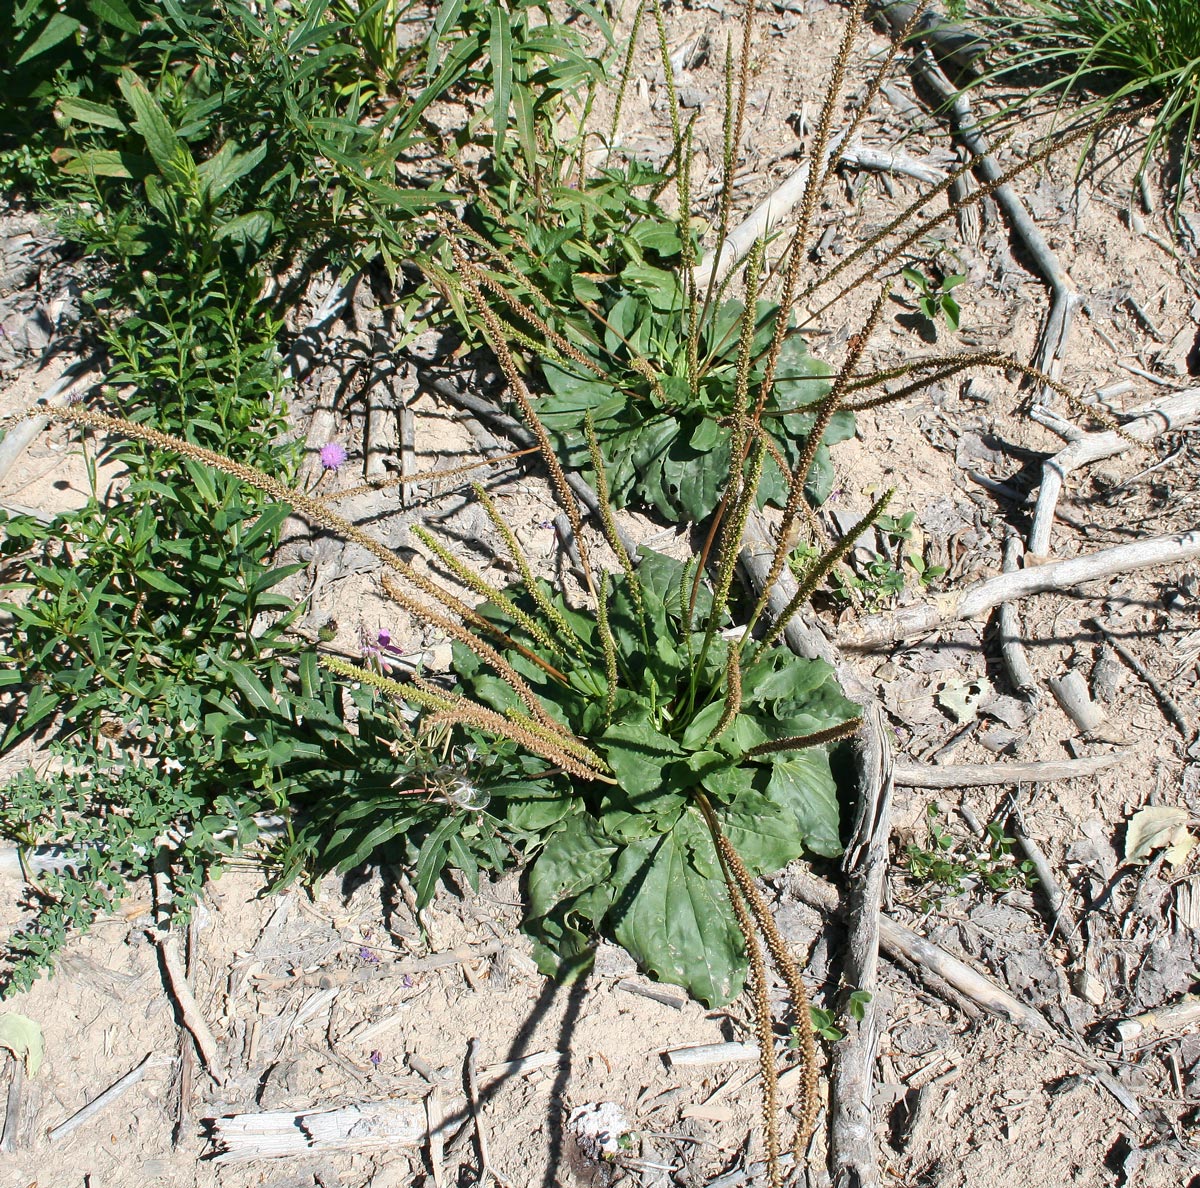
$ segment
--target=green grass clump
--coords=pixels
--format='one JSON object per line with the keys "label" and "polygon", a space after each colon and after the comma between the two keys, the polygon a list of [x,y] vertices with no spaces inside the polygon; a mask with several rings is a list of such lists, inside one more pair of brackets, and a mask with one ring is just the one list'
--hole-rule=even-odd
{"label": "green grass clump", "polygon": [[1036,94],[1094,92],[1093,109],[1104,116],[1126,104],[1157,105],[1144,143],[1139,177],[1158,147],[1176,140],[1178,171],[1175,187],[1176,211],[1192,171],[1195,142],[1200,125],[1200,7],[1195,0],[1028,0],[1017,15],[992,18],[1007,33],[1008,55],[993,77],[1010,77],[1031,71],[1054,76],[1040,86]]}

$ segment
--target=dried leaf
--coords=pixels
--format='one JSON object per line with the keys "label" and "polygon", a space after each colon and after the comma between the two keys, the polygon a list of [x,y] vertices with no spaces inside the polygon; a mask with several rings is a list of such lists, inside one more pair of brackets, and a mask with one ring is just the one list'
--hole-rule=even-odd
{"label": "dried leaf", "polygon": [[42,1062],[43,1054],[43,1037],[40,1025],[26,1016],[15,1013],[0,1015],[0,1049],[7,1049],[16,1059],[23,1060],[27,1074],[32,1076],[36,1074]]}
{"label": "dried leaf", "polygon": [[938,704],[951,713],[959,724],[964,724],[975,720],[981,707],[993,694],[992,686],[985,678],[968,682],[958,679],[954,679],[947,682],[938,693],[937,698]]}
{"label": "dried leaf", "polygon": [[1154,851],[1164,848],[1169,850],[1168,859],[1173,865],[1183,860],[1197,841],[1187,831],[1188,812],[1184,809],[1176,806],[1151,806],[1137,811],[1130,820],[1126,830],[1125,862],[1145,864]]}
{"label": "dried leaf", "polygon": [[1178,835],[1167,848],[1165,855],[1166,861],[1173,867],[1177,867],[1185,861],[1197,844],[1198,839],[1184,828],[1177,831]]}

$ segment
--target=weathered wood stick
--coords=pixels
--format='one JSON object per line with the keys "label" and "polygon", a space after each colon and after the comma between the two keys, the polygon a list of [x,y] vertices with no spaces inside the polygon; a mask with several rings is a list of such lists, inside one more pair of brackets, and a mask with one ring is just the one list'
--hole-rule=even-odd
{"label": "weathered wood stick", "polygon": [[1044,463],[1038,498],[1028,539],[1028,552],[1035,557],[1045,557],[1049,552],[1050,538],[1057,502],[1067,475],[1087,464],[1119,454],[1132,447],[1134,441],[1147,442],[1163,434],[1194,425],[1200,418],[1200,388],[1193,388],[1152,403],[1122,426],[1122,435],[1112,431],[1082,434]]}
{"label": "weathered wood stick", "polygon": [[148,1053],[140,1062],[90,1102],[64,1121],[47,1132],[47,1138],[51,1143],[60,1141],[93,1118],[143,1078],[148,1069],[152,1054]]}
{"label": "weathered wood stick", "polygon": [[892,753],[878,703],[872,702],[862,710],[874,718],[868,733],[878,743],[871,756],[879,769],[866,773],[860,793],[867,801],[860,832],[848,847],[845,865],[849,883],[848,933],[843,975],[849,989],[868,993],[858,1018],[847,1013],[841,1024],[846,1036],[834,1049],[830,1093],[830,1126],[829,1155],[830,1171],[835,1188],[875,1188],[881,1182],[873,1116],[874,1072],[879,1036],[882,1028],[877,990],[882,898],[888,864],[893,782]]}
{"label": "weathered wood stick", "polygon": [[942,594],[925,605],[903,608],[893,614],[866,615],[851,633],[848,643],[865,651],[929,632],[944,624],[980,617],[1000,604],[1034,594],[1067,589],[1080,584],[1146,568],[1179,563],[1200,556],[1200,528],[1118,546],[1040,566],[1031,567],[993,577],[961,591]]}
{"label": "weathered wood stick", "polygon": [[[62,407],[70,403],[82,387],[97,380],[99,376],[100,356],[91,356],[68,366],[35,403],[51,407]],[[33,416],[5,427],[4,441],[0,441],[0,481],[4,478],[20,456],[35,438],[39,436],[49,423],[47,418],[42,416]]]}
{"label": "weathered wood stick", "polygon": [[[1024,1004],[985,976],[925,938],[881,912],[879,919],[881,948],[884,953],[901,958],[922,971],[928,971],[964,996],[992,1014],[1027,1032],[1047,1036],[1055,1035],[1050,1025],[1035,1009]],[[839,896],[835,888],[807,872],[794,869],[789,872],[789,889],[810,906],[827,914],[836,915],[840,910]]]}
{"label": "weathered wood stick", "polygon": [[1200,1023],[1200,996],[1189,993],[1170,1005],[1119,1021],[1114,1025],[1123,1043],[1131,1043],[1144,1035],[1168,1032],[1176,1032]]}
{"label": "weathered wood stick", "polygon": [[152,938],[156,940],[171,993],[179,1010],[182,1023],[192,1035],[201,1058],[217,1085],[224,1085],[226,1074],[219,1054],[217,1041],[202,1014],[187,979],[177,937],[172,934],[156,935],[151,931]]}
{"label": "weathered wood stick", "polygon": [[[1022,640],[1015,605],[1009,601],[1000,604],[998,615],[998,623],[1001,657],[1014,688],[1032,701],[1038,697],[1039,687]],[[1003,556],[1003,572],[1009,573],[1018,571],[1022,550],[1020,538],[1013,532],[1005,541]]]}
{"label": "weathered wood stick", "polygon": [[1024,763],[955,764],[937,766],[896,763],[894,771],[894,781],[897,786],[942,789],[1045,782],[1089,776],[1125,761],[1129,756],[1121,751],[1073,759]]}

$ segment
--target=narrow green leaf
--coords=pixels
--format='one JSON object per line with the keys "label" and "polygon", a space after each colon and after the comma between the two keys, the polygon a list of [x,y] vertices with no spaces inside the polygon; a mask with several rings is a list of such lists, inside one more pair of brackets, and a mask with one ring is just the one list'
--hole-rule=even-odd
{"label": "narrow green leaf", "polygon": [[160,171],[165,177],[174,180],[179,178],[182,170],[191,159],[186,147],[176,134],[158,103],[145,85],[132,70],[126,68],[121,74],[118,83],[121,93],[133,109],[137,120],[137,129],[145,140],[149,151]]}
{"label": "narrow green leaf", "polygon": [[35,39],[19,56],[14,65],[19,66],[39,56],[74,34],[81,26],[81,22],[62,13],[55,12]]}
{"label": "narrow green leaf", "polygon": [[490,27],[489,52],[492,68],[493,99],[492,108],[493,130],[493,150],[498,156],[502,150],[508,123],[508,114],[512,89],[512,33],[508,11],[500,4],[494,4],[490,11]]}
{"label": "narrow green leaf", "polygon": [[266,711],[273,714],[277,709],[276,701],[270,691],[244,662],[231,660],[223,662],[222,667],[255,709]]}
{"label": "narrow green leaf", "polygon": [[88,0],[88,8],[99,20],[116,27],[127,33],[135,35],[141,32],[141,26],[123,0]]}
{"label": "narrow green leaf", "polygon": [[415,886],[417,911],[423,909],[431,900],[436,890],[437,883],[444,868],[448,851],[449,839],[459,831],[463,819],[461,815],[450,815],[439,821],[426,837],[418,853]]}
{"label": "narrow green leaf", "polygon": [[149,568],[144,568],[137,571],[138,579],[152,588],[167,594],[178,596],[186,596],[189,592],[188,588],[176,582],[157,570]]}
{"label": "narrow green leaf", "polygon": [[56,106],[57,113],[66,118],[125,132],[126,127],[114,108],[109,105],[65,95]]}

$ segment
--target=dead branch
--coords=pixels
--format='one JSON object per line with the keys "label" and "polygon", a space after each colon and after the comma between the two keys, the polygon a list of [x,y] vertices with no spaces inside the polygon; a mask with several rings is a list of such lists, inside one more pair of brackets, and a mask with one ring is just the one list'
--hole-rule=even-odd
{"label": "dead branch", "polygon": [[935,766],[896,763],[893,780],[897,786],[942,789],[1045,782],[1090,776],[1125,761],[1128,757],[1127,753],[1116,752],[1068,760],[1022,763],[1000,763]]}
{"label": "dead branch", "polygon": [[880,709],[874,701],[862,710],[874,718],[863,734],[873,745],[867,753],[877,768],[864,774],[860,788],[860,831],[848,848],[844,867],[848,876],[849,930],[843,976],[851,991],[865,991],[870,995],[857,1019],[847,1013],[842,1022],[846,1035],[834,1050],[830,1095],[829,1167],[837,1188],[874,1188],[881,1182],[873,1123],[874,1069],[881,1026],[877,982],[880,935],[880,908],[888,862],[893,780],[891,749]]}
{"label": "dead branch", "polygon": [[94,1099],[63,1122],[47,1131],[47,1138],[51,1143],[60,1141],[96,1116],[128,1090],[142,1080],[151,1065],[152,1053],[148,1053],[142,1060]]}
{"label": "dead branch", "polygon": [[1053,563],[1001,574],[960,591],[936,596],[931,603],[901,609],[893,613],[865,616],[851,633],[848,644],[866,651],[929,632],[944,624],[981,617],[1000,604],[1035,594],[1063,590],[1085,583],[1146,568],[1176,564],[1200,556],[1200,528],[1110,548]]}
{"label": "dead branch", "polygon": [[[811,160],[806,160],[770,194],[759,203],[743,222],[729,232],[721,246],[696,267],[694,277],[696,292],[706,291],[711,283],[719,284],[749,253],[754,243],[761,239],[786,218],[803,197],[807,185],[811,164]],[[822,171],[835,153],[839,153],[841,133],[832,137],[821,165]]]}
{"label": "dead branch", "polygon": [[1122,435],[1112,431],[1080,434],[1055,455],[1043,463],[1041,484],[1028,541],[1028,551],[1035,558],[1048,555],[1056,505],[1067,475],[1087,464],[1122,453],[1136,441],[1147,442],[1157,437],[1195,424],[1200,418],[1200,388],[1194,388],[1151,403],[1122,427]]}
{"label": "dead branch", "polygon": [[[50,407],[62,407],[71,404],[82,388],[98,379],[101,355],[79,360],[65,368],[53,383],[34,404]],[[33,416],[6,427],[0,446],[0,480],[2,480],[31,442],[42,433],[49,423],[47,417]]]}
{"label": "dead branch", "polygon": [[191,1033],[201,1058],[217,1085],[224,1085],[226,1076],[219,1054],[217,1041],[202,1014],[187,980],[177,938],[174,934],[163,935],[150,931],[149,935],[156,941],[167,978],[168,987],[174,1000],[184,1027]]}
{"label": "dead branch", "polygon": [[[449,381],[423,371],[418,376],[419,384],[445,398],[496,428],[522,447],[537,446],[536,438],[527,428],[514,418],[504,413],[491,402],[471,392],[463,391]],[[600,519],[600,506],[597,494],[576,472],[568,472],[565,478],[576,496],[598,523]],[[638,544],[618,526],[618,536],[632,559],[638,557]]]}
{"label": "dead branch", "polygon": [[1115,1025],[1122,1042],[1128,1044],[1145,1035],[1157,1033],[1179,1032],[1200,1022],[1200,996],[1189,993],[1167,1006],[1119,1021]]}
{"label": "dead branch", "polygon": [[[1061,377],[1063,352],[1075,315],[1084,303],[1068,273],[1061,265],[1012,185],[1004,184],[993,190],[993,197],[1005,214],[1013,230],[1051,290],[1051,303],[1031,365],[1057,381]],[[974,118],[967,95],[952,84],[929,53],[918,56],[914,64],[916,74],[951,108],[957,135],[966,148],[978,158],[975,168],[986,182],[994,183],[1004,172],[991,155],[988,142]]]}
{"label": "dead branch", "polygon": [[1195,730],[1189,718],[1152,673],[1124,643],[1116,637],[1109,626],[1098,617],[1091,621],[1103,635],[1113,649],[1133,672],[1145,683],[1159,702],[1164,714],[1180,732],[1185,743],[1191,742],[1194,736]]}
{"label": "dead branch", "polygon": [[[1029,1033],[1050,1036],[1054,1034],[1050,1024],[1034,1009],[1025,1005],[985,976],[925,938],[881,912],[879,917],[880,947],[885,954],[906,961],[923,973],[928,972],[990,1013]],[[789,888],[802,902],[829,915],[837,915],[841,910],[838,893],[831,885],[794,866],[789,872]]]}
{"label": "dead branch", "polygon": [[[1014,688],[1031,701],[1036,700],[1039,693],[1038,684],[1022,640],[1015,605],[1011,602],[1002,602],[999,608],[998,625],[1001,657]],[[1006,538],[1003,555],[1003,573],[1010,573],[1018,570],[1022,553],[1022,545],[1019,537],[1014,532]]]}

